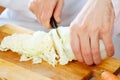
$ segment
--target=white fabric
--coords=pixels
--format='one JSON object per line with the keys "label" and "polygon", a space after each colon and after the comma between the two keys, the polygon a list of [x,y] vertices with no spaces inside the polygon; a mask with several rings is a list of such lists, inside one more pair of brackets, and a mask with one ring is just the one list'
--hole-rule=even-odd
{"label": "white fabric", "polygon": [[[34,15],[29,11],[28,6],[30,0],[5,0],[3,1],[4,0],[0,0],[0,3],[5,1],[4,5],[4,6],[5,7],[9,8],[1,15],[1,19],[2,18],[8,19],[13,21],[14,24],[16,21],[22,21],[33,22],[37,24],[38,24],[38,23]],[[64,0],[64,6],[63,10],[62,21],[60,25],[65,26],[69,26],[70,23],[75,17],[81,9],[87,0]],[[20,25],[24,26],[28,26],[30,24],[23,23]],[[3,5],[3,4],[4,3],[0,4],[1,5]],[[29,26],[33,26],[35,25],[31,25]],[[7,3],[6,1],[7,1],[9,2]]]}
{"label": "white fabric", "polygon": [[119,34],[120,32],[120,0],[112,0],[115,13],[115,16],[116,20],[115,18],[115,23],[113,29],[113,35]]}
{"label": "white fabric", "polygon": [[116,35],[118,36],[113,37],[113,40],[115,52],[114,57],[120,59],[120,34]]}
{"label": "white fabric", "polygon": [[[9,8],[11,10],[13,10],[17,13],[22,14],[26,16],[31,17],[33,18],[33,14],[29,11],[28,5],[30,0],[0,0],[0,5],[4,7]],[[9,15],[8,14],[8,16],[9,16]],[[13,14],[13,16],[14,16],[14,15]]]}

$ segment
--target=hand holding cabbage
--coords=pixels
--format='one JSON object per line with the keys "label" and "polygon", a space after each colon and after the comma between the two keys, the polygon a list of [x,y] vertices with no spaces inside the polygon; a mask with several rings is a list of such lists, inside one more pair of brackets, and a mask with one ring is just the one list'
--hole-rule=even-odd
{"label": "hand holding cabbage", "polygon": [[114,53],[114,48],[112,40],[112,35],[111,37],[112,32],[112,28],[114,21],[114,12],[112,4],[112,0],[88,0],[87,4],[86,4],[82,10],[78,15],[75,20],[71,23],[71,44],[74,54],[75,52],[76,57],[80,63],[81,62],[82,62],[88,65],[96,64],[100,64],[101,62],[99,42],[100,38],[102,40],[105,46],[106,51],[108,56],[112,56]]}

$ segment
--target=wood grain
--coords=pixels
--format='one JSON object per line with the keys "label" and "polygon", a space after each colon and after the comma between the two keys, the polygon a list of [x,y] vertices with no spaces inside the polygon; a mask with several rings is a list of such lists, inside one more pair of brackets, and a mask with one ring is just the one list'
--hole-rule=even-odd
{"label": "wood grain", "polygon": [[[9,64],[6,62],[8,62],[26,70],[32,71],[29,73],[32,74],[33,74],[42,76],[46,78],[46,77],[53,80],[86,80],[91,79],[89,78],[95,75],[93,75],[94,71],[93,73],[94,70],[98,70],[98,71],[102,69],[103,70],[107,70],[117,74],[119,71],[120,73],[120,60],[113,58],[108,58],[103,61],[102,62],[100,65],[88,66],[84,64],[82,64],[76,61],[71,62],[68,64],[64,66],[58,65],[55,67],[53,67],[45,62],[44,62],[40,64],[32,64],[32,62],[30,61],[25,62],[21,62],[19,61],[20,55],[16,53],[11,52],[13,51],[8,51],[6,52],[0,52],[0,63],[3,59],[6,63],[4,64]],[[34,32],[32,31],[15,25],[11,25],[7,24],[8,25],[5,25],[1,27],[0,28],[0,42],[5,36],[10,35],[14,33],[28,33],[30,34]],[[16,72],[15,73],[12,75],[16,75]],[[28,75],[26,72],[25,74]],[[17,73],[18,75],[19,73],[19,72]],[[22,76],[25,77],[24,75]],[[19,70],[21,70],[20,68]],[[4,72],[3,70],[2,72]],[[9,68],[9,65],[8,66]]]}
{"label": "wood grain", "polygon": [[1,6],[0,7],[0,15],[5,9],[5,8]]}
{"label": "wood grain", "polygon": [[50,79],[44,76],[36,74],[36,73],[21,67],[9,62],[2,59],[0,59],[0,66],[1,64],[0,69],[0,78],[2,78],[8,80],[53,80],[51,79]]}

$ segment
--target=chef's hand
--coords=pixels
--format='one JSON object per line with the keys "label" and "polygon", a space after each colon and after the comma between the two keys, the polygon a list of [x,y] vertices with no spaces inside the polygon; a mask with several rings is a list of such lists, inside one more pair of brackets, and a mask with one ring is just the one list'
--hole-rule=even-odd
{"label": "chef's hand", "polygon": [[64,4],[64,0],[32,0],[30,4],[30,9],[36,16],[39,22],[40,23],[47,28],[51,28],[50,23],[50,19],[53,14],[54,16],[54,17],[57,23],[60,23],[61,19],[63,4]]}
{"label": "chef's hand", "polygon": [[72,49],[76,57],[79,62],[82,62],[88,65],[96,64],[100,64],[101,61],[99,45],[99,40],[102,39],[104,43],[108,56],[112,56],[114,53],[114,49],[112,41],[111,32],[114,20],[114,13],[112,5],[111,0],[88,0],[87,4],[85,5],[83,9],[78,15],[75,20],[71,23],[71,31],[70,29],[71,35],[71,43]]}

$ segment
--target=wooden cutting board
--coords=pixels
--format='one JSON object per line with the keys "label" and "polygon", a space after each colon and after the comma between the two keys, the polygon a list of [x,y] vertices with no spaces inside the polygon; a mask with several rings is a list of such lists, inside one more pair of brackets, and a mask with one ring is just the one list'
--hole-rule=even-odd
{"label": "wooden cutting board", "polygon": [[[100,65],[95,66],[88,66],[84,64],[82,64],[76,61],[71,62],[68,64],[64,66],[60,65],[55,66],[57,67],[52,67],[52,66],[45,62],[44,62],[40,64],[32,64],[32,62],[31,61],[21,62],[19,61],[20,55],[19,55],[16,53],[9,51],[5,52],[1,52],[0,50],[0,77],[2,78],[6,78],[8,80],[86,80],[90,79],[90,77],[94,76],[93,70],[107,70],[112,72],[113,73],[118,74],[116,73],[120,72],[120,60],[113,58],[108,58],[103,61],[102,62]],[[19,26],[6,24],[0,27],[0,42],[3,38],[4,37],[10,35],[14,33],[29,33],[29,34],[33,33],[33,31],[20,27]]]}

